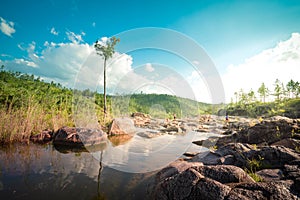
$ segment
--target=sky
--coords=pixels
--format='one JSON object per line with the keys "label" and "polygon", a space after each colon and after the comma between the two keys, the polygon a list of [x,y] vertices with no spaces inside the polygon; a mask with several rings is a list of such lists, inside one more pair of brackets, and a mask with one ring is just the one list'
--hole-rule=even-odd
{"label": "sky", "polygon": [[42,1],[32,0],[25,1],[13,0],[2,0],[0,4],[0,65],[4,65],[6,70],[20,71],[40,76],[43,80],[59,82],[67,87],[84,89],[89,88],[102,91],[103,83],[101,67],[103,68],[103,59],[95,54],[93,46],[94,42],[108,37],[116,36],[122,39],[116,47],[116,51],[108,66],[108,92],[112,94],[119,93],[164,93],[176,95],[211,103],[229,102],[235,91],[252,89],[256,91],[263,81],[271,91],[277,78],[286,84],[290,79],[300,81],[299,75],[300,59],[300,2],[296,0],[278,1],[274,0],[232,1],[181,0],[168,1],[164,0],[144,1],[120,1],[46,0]]}

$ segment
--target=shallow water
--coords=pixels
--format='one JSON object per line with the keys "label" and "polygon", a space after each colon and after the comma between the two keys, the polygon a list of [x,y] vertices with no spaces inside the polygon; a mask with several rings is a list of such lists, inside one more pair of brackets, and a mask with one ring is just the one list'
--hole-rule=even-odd
{"label": "shallow water", "polygon": [[211,134],[201,134],[193,132],[182,136],[176,136],[168,135],[150,139],[137,136],[137,135],[125,141],[119,141],[115,144],[109,141],[106,146],[99,149],[94,149],[90,151],[92,152],[56,149],[52,144],[44,145],[35,145],[37,144],[23,145],[17,144],[4,148],[0,149],[0,199],[90,199],[147,199],[149,187],[152,183],[155,172],[175,160],[186,151],[202,151],[204,149],[191,143],[194,140],[203,139]]}

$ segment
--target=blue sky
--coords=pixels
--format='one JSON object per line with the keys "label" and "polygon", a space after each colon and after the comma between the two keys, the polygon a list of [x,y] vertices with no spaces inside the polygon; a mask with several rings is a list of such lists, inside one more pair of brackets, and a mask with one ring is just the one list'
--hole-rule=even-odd
{"label": "blue sky", "polygon": [[[276,76],[284,82],[291,78],[297,79],[299,62],[297,53],[299,49],[294,46],[299,44],[300,22],[300,1],[273,1],[269,0],[245,1],[203,1],[199,0],[181,1],[84,1],[78,0],[68,1],[54,0],[36,1],[2,0],[0,8],[1,25],[0,40],[0,64],[4,64],[6,68],[35,74],[47,80],[59,81],[68,86],[72,86],[72,82],[78,73],[80,67],[86,60],[91,51],[91,46],[95,40],[104,36],[110,37],[135,28],[152,27],[165,28],[173,30],[188,37],[202,47],[215,64],[223,82],[227,98],[232,95],[233,90],[237,90],[236,85],[249,89],[249,84],[254,89],[263,81],[268,82],[271,88],[271,83]],[[186,67],[186,61],[174,58],[166,53],[158,51],[145,50],[138,52],[121,52],[129,56],[125,60],[131,59],[126,69],[130,70],[143,64],[158,63],[167,65],[183,75],[194,90],[200,85],[208,87],[206,80],[194,80],[202,78],[194,75],[193,68]],[[287,71],[274,63],[265,63],[271,59],[265,58],[258,63],[266,66],[266,71],[273,68],[277,70],[273,75],[263,77],[252,84],[246,83],[227,82],[236,76],[241,77],[237,72],[252,68],[251,62],[257,66],[257,58],[261,58],[264,51],[274,52],[277,48],[277,59],[288,51],[296,55],[290,63],[292,77],[286,74],[282,75],[280,70]],[[206,98],[202,99],[204,93],[195,95],[199,100],[210,101]],[[146,36],[131,38],[133,43]],[[285,49],[278,50],[281,42]],[[122,49],[122,37],[118,49]],[[123,75],[118,74],[117,80]],[[124,71],[123,77],[128,72]],[[111,72],[112,77],[116,75]]]}

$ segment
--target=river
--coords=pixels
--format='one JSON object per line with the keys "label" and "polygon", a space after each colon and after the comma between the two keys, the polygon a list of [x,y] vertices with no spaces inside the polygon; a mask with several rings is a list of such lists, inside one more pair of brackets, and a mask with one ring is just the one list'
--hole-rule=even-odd
{"label": "river", "polygon": [[92,151],[80,151],[72,149],[61,149],[54,147],[51,143],[46,145],[32,144],[14,144],[0,149],[0,199],[78,199],[147,199],[150,186],[157,171],[179,157],[186,151],[205,151],[202,147],[192,144],[192,140],[203,139],[211,135],[207,133],[198,133],[192,132],[187,134],[179,136],[168,135],[150,139],[140,137],[136,135],[126,141],[110,142],[103,148]]}

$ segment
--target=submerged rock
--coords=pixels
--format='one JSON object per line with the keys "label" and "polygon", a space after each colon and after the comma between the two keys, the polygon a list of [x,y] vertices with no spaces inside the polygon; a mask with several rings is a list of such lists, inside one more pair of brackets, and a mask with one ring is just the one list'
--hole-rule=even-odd
{"label": "submerged rock", "polygon": [[148,139],[158,137],[164,134],[158,131],[152,130],[148,129],[150,130],[144,129],[146,130],[141,130],[136,134],[139,135],[141,137],[146,138],[150,138]]}

